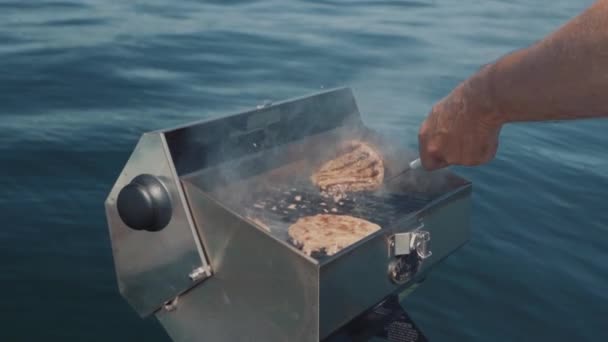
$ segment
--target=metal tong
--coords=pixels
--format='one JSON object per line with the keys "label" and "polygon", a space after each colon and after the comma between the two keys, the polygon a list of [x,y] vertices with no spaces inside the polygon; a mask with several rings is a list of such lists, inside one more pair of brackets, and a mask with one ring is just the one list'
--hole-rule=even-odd
{"label": "metal tong", "polygon": [[384,182],[389,182],[398,177],[403,175],[412,170],[415,170],[420,168],[421,166],[421,162],[420,158],[416,158],[408,164],[408,168],[392,176],[387,180]]}

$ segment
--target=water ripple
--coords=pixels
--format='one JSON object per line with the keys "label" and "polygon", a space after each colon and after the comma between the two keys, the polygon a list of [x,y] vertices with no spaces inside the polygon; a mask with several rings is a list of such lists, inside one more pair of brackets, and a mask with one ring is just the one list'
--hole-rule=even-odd
{"label": "water ripple", "polygon": [[[0,152],[3,222],[0,238],[0,258],[11,261],[0,267],[0,287],[12,295],[3,301],[3,340],[132,340],[163,341],[167,338],[156,322],[140,320],[118,294],[102,203],[142,132],[251,108],[265,100],[279,100],[339,85],[352,85],[365,122],[415,149],[418,127],[433,104],[479,67],[515,49],[531,44],[584,8],[592,1],[398,1],[185,1],[174,3],[159,0],[130,2],[89,0],[79,1],[0,1]],[[433,341],[608,340],[604,319],[608,302],[608,266],[602,262],[608,249],[608,214],[605,203],[608,175],[606,155],[608,120],[588,120],[572,122],[515,124],[503,128],[498,156],[489,164],[475,168],[457,167],[453,169],[474,183],[471,241],[432,272],[423,286],[406,301],[408,311]],[[53,307],[55,315],[31,308]]]}

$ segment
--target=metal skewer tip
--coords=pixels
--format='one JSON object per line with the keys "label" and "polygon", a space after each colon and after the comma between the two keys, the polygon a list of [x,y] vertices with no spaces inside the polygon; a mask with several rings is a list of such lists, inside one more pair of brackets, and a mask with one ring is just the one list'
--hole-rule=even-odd
{"label": "metal skewer tip", "polygon": [[421,165],[421,163],[420,158],[418,158],[409,163],[410,170],[411,169],[418,169]]}

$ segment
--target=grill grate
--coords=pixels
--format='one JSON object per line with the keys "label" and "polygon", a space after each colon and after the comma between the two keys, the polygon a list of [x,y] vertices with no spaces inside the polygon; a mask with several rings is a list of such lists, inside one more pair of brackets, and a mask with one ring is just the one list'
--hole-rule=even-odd
{"label": "grill grate", "polygon": [[388,193],[380,195],[368,193],[349,194],[346,198],[333,198],[323,196],[317,189],[310,186],[300,184],[296,186],[285,187],[275,186],[252,192],[245,200],[244,206],[247,210],[249,216],[258,218],[264,221],[277,221],[290,224],[302,217],[323,214],[348,215],[370,221],[384,227],[407,214],[420,210],[432,200],[427,196],[415,193],[402,194]]}

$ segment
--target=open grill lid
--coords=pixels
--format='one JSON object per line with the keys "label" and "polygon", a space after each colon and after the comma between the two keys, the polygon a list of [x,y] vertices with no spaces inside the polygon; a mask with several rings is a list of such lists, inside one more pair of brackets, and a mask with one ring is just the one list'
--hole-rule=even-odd
{"label": "open grill lid", "polygon": [[169,130],[163,132],[178,175],[179,176],[213,167],[223,163],[233,161],[251,154],[271,149],[341,127],[355,129],[362,126],[360,115],[350,88],[338,88],[309,96],[271,104],[236,115],[203,121]]}

